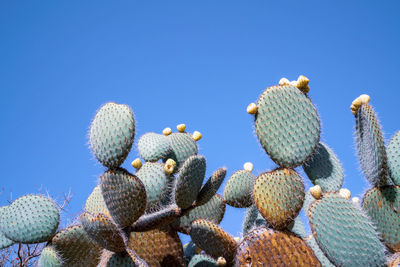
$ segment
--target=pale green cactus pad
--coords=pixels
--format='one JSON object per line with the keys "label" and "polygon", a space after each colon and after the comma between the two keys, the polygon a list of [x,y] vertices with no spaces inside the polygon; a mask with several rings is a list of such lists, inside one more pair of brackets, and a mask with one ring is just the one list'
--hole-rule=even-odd
{"label": "pale green cactus pad", "polygon": [[307,236],[306,231],[302,222],[300,218],[298,217],[297,217],[288,225],[287,230],[288,230],[298,236],[304,240]]}
{"label": "pale green cactus pad", "polygon": [[197,197],[196,201],[196,205],[200,206],[208,202],[216,193],[220,187],[226,175],[226,168],[220,168],[212,174],[212,175],[202,187]]}
{"label": "pale green cactus pad", "polygon": [[100,185],[97,185],[93,190],[86,201],[85,206],[85,211],[86,211],[92,214],[103,213],[107,213],[108,209],[104,201],[104,199],[101,190]]}
{"label": "pale green cactus pad", "polygon": [[169,140],[171,151],[164,159],[165,161],[169,158],[171,158],[176,162],[178,167],[186,161],[190,156],[197,155],[198,151],[198,149],[197,145],[195,141],[191,135],[187,133],[173,133],[167,136]]}
{"label": "pale green cactus pad", "polygon": [[82,225],[88,236],[94,241],[102,247],[108,250],[119,253],[120,252],[125,251],[125,247],[123,239],[117,227],[111,219],[107,216],[101,213],[93,215],[85,211],[80,217]]}
{"label": "pale green cactus pad", "polygon": [[344,176],[342,167],[340,162],[337,157],[329,146],[321,142],[320,142],[315,152],[310,159],[307,160],[303,165],[303,169],[314,185],[320,185],[323,192],[333,192],[337,191],[342,187]]}
{"label": "pale green cactus pad", "polygon": [[16,242],[29,244],[45,242],[51,239],[54,235],[59,224],[60,216],[57,208],[53,201],[45,197],[37,195],[27,195],[17,199],[11,204],[2,210],[0,221],[0,230],[6,237]]}
{"label": "pale green cactus pad", "polygon": [[172,224],[173,228],[185,234],[189,234],[192,221],[196,219],[205,219],[212,222],[216,224],[220,223],[224,215],[225,211],[225,203],[220,195],[217,194],[212,198],[205,204],[197,207],[189,211],[188,213],[181,217]]}
{"label": "pale green cactus pad", "polygon": [[206,161],[204,157],[199,155],[195,155],[188,158],[184,163],[180,169],[176,178],[174,194],[176,203],[180,208],[185,209],[191,206],[196,199],[198,194],[200,190],[204,179],[206,168]]}
{"label": "pale green cactus pad", "polygon": [[100,163],[109,168],[115,168],[120,166],[125,160],[129,153],[133,143],[135,132],[135,122],[133,113],[129,106],[110,102],[102,106],[97,112],[90,126],[89,135],[90,146],[93,153]]}
{"label": "pale green cactus pad", "polygon": [[158,160],[166,157],[171,151],[170,143],[168,137],[164,135],[155,133],[146,133],[140,137],[137,145],[138,151],[140,155],[145,161],[154,162],[158,161]]}
{"label": "pale green cactus pad", "polygon": [[292,169],[276,169],[276,170],[260,174],[255,181],[253,188],[253,197],[256,205],[261,214],[271,226],[277,229],[285,229],[293,220],[297,216],[303,205],[304,198],[305,194],[304,189],[304,185],[300,176]]}
{"label": "pale green cactus pad", "polygon": [[49,245],[42,250],[41,254],[38,259],[37,263],[37,267],[59,267],[64,266],[62,263],[62,262],[57,254],[57,253],[53,246]]}
{"label": "pale green cactus pad", "polygon": [[355,116],[356,120],[356,145],[359,159],[362,170],[367,180],[374,186],[383,186],[392,183],[388,173],[387,155],[380,124],[372,107],[368,104],[363,104],[358,110]]}
{"label": "pale green cactus pad", "polygon": [[391,177],[393,181],[396,185],[400,185],[400,131],[398,131],[392,138],[389,143],[387,150],[388,163]]}
{"label": "pale green cactus pad", "polygon": [[254,228],[263,226],[268,227],[268,223],[267,222],[262,216],[259,212],[256,205],[252,205],[247,209],[243,225],[243,234],[244,236],[248,234]]}
{"label": "pale green cactus pad", "polygon": [[52,245],[56,250],[61,259],[63,259],[63,266],[74,267],[86,266],[89,267],[95,267],[98,265],[102,249],[97,243],[90,239],[86,233],[81,225],[74,225],[60,231],[54,236],[51,242]]}
{"label": "pale green cactus pad", "polygon": [[166,174],[164,168],[164,164],[150,162],[146,162],[135,174],[142,182],[145,187],[147,200],[146,201],[146,210],[150,210],[157,207],[161,205],[160,201],[163,199],[168,190],[168,186],[173,178],[172,176]]}
{"label": "pale green cactus pad", "polygon": [[98,266],[99,267],[137,267],[131,256],[127,253],[116,253],[105,250],[104,251],[101,256],[101,260]]}
{"label": "pale green cactus pad", "polygon": [[146,190],[143,184],[136,176],[131,174],[122,168],[118,168],[118,169],[106,171],[100,178],[101,182],[101,190],[108,209],[114,221],[119,227],[123,228],[130,225],[134,222],[144,213],[146,205]]}
{"label": "pale green cactus pad", "polygon": [[[6,237],[0,230],[0,249],[3,249],[8,247],[14,244],[14,242]],[[7,206],[3,206],[1,207],[0,208],[0,219],[1,221],[2,212],[6,207]],[[0,224],[1,226],[1,222]]]}
{"label": "pale green cactus pad", "polygon": [[313,251],[315,255],[318,259],[322,265],[324,267],[334,267],[336,266],[332,264],[322,251],[318,245],[313,235],[309,235],[305,240],[307,244]]}
{"label": "pale green cactus pad", "polygon": [[204,254],[199,254],[194,256],[193,256],[189,263],[188,267],[218,267],[217,262],[216,260],[209,256]]}
{"label": "pale green cactus pad", "polygon": [[258,110],[255,117],[255,125],[256,133],[261,144],[266,152],[276,164],[282,167],[294,168],[304,163],[311,155],[317,146],[320,138],[320,123],[317,111],[307,96],[297,88],[293,86],[274,86],[265,90],[258,100]]}
{"label": "pale green cactus pad", "polygon": [[239,208],[243,208],[248,207],[252,205],[252,190],[253,184],[256,178],[252,173],[246,170],[241,170],[234,173],[229,179],[225,187],[224,192],[224,199],[228,205]]}
{"label": "pale green cactus pad", "polygon": [[345,199],[338,194],[332,193],[326,193],[322,199],[316,201],[311,205],[308,215],[313,234],[320,248],[331,262],[337,266],[383,266],[385,263],[385,250],[384,246],[380,241],[377,233],[370,219],[358,208],[349,201]]}
{"label": "pale green cactus pad", "polygon": [[381,234],[380,236],[387,247],[393,251],[400,252],[400,186],[387,186],[380,188],[375,187],[367,191],[364,196],[362,206],[376,227],[378,232]]}
{"label": "pale green cactus pad", "polygon": [[220,228],[219,226],[213,223],[203,219],[198,219],[192,222],[192,226],[190,231],[190,235],[194,243],[208,254],[213,257],[217,258],[221,256],[225,258],[229,265],[233,261],[236,253],[237,244],[233,237]]}

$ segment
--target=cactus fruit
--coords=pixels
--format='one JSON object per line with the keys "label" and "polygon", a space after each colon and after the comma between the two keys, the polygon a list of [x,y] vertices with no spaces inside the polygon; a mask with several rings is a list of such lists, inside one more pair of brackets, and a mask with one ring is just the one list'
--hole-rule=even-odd
{"label": "cactus fruit", "polygon": [[338,193],[338,195],[342,196],[344,199],[349,200],[351,198],[351,194],[350,190],[349,190],[345,188],[341,188]]}
{"label": "cactus fruit", "polygon": [[294,86],[274,86],[267,89],[260,97],[257,104],[258,108],[255,118],[255,125],[256,133],[261,144],[266,152],[276,164],[282,167],[294,168],[302,164],[312,155],[318,144],[320,136],[320,121],[316,109],[308,98],[304,93]]}
{"label": "cactus fruit", "polygon": [[170,144],[168,139],[165,135],[154,133],[146,133],[139,138],[138,145],[138,151],[141,157],[146,161],[154,162],[166,157],[170,153],[171,149]]}
{"label": "cactus fruit", "polygon": [[190,134],[186,133],[171,133],[171,134],[167,136],[170,143],[171,151],[164,159],[172,158],[177,164],[177,166],[179,166],[185,162],[187,158],[191,157],[189,156],[197,155],[198,151],[197,145],[196,142]]}
{"label": "cactus fruit", "polygon": [[229,179],[225,187],[224,192],[224,199],[228,205],[239,208],[242,208],[251,206],[253,202],[252,199],[252,188],[254,181],[256,178],[250,171],[244,170],[239,170],[232,175]]}
{"label": "cactus fruit", "polygon": [[173,159],[169,159],[165,162],[164,167],[164,172],[168,175],[170,175],[175,171],[176,163]]}
{"label": "cactus fruit", "polygon": [[194,243],[208,254],[213,257],[217,258],[221,256],[225,258],[228,263],[231,263],[234,259],[236,251],[237,243],[232,236],[231,236],[215,224],[209,221],[202,219],[198,219],[193,221],[191,226],[190,235]]}
{"label": "cactus fruit", "polygon": [[135,168],[136,169],[140,169],[142,167],[142,163],[140,159],[141,158],[136,158],[133,162],[132,160],[131,166]]}
{"label": "cactus fruit", "polygon": [[276,169],[276,170],[260,174],[254,182],[253,191],[253,200],[261,214],[271,226],[277,229],[282,229],[288,226],[298,214],[301,209],[302,208],[305,194],[304,189],[304,185],[300,176],[292,169]]}
{"label": "cactus fruit", "polygon": [[321,266],[321,265],[311,249],[306,244],[302,239],[289,232],[282,232],[271,229],[261,227],[255,229],[245,236],[238,246],[235,265],[238,266],[307,266]]}
{"label": "cactus fruit", "polygon": [[200,190],[204,179],[206,168],[206,161],[204,157],[195,155],[188,158],[184,163],[180,169],[177,175],[175,185],[174,196],[176,203],[181,209],[185,209],[191,206],[196,199],[198,194]]}
{"label": "cactus fruit", "polygon": [[181,217],[172,224],[172,227],[178,231],[183,232],[181,233],[189,234],[192,221],[196,219],[205,219],[216,224],[220,223],[224,215],[225,211],[225,203],[220,195],[216,194],[213,198],[210,199],[207,203],[197,207],[189,211],[183,216]]}
{"label": "cactus fruit", "polygon": [[79,267],[81,266],[94,267],[98,264],[102,249],[98,244],[90,239],[86,233],[81,225],[74,225],[58,232],[53,238],[51,242],[52,245],[56,250],[61,259],[63,259],[63,266],[74,266]]}
{"label": "cactus fruit", "polygon": [[219,266],[217,260],[216,260],[209,256],[204,254],[200,254],[193,256],[188,265],[188,267],[217,267]]}
{"label": "cactus fruit", "polygon": [[53,201],[45,197],[37,195],[26,195],[17,199],[11,204],[2,209],[0,220],[0,230],[7,238],[15,242],[29,244],[45,242],[51,239],[54,235],[59,225],[60,215],[56,206]]}
{"label": "cactus fruit", "polygon": [[62,266],[62,262],[57,254],[57,253],[53,246],[49,245],[50,246],[47,246],[43,249],[39,258],[37,262],[37,267],[60,267]]}
{"label": "cactus fruit", "polygon": [[226,175],[226,168],[220,168],[212,174],[212,175],[202,187],[199,193],[198,194],[196,201],[196,206],[200,206],[208,202],[216,193],[220,187]]}
{"label": "cactus fruit", "polygon": [[398,131],[391,139],[387,148],[387,152],[388,164],[390,172],[390,175],[393,181],[396,185],[400,185],[400,131]]}
{"label": "cactus fruit", "polygon": [[100,163],[109,168],[115,168],[120,166],[125,160],[129,153],[133,143],[135,132],[135,122],[133,113],[129,106],[110,102],[101,107],[96,114],[90,126],[89,134],[91,150]]}
{"label": "cactus fruit", "polygon": [[326,193],[322,199],[314,202],[309,209],[308,215],[313,234],[318,244],[321,249],[331,262],[337,266],[383,266],[385,262],[384,246],[380,241],[372,223],[369,219],[359,208],[355,207],[352,203],[335,193]]}
{"label": "cactus fruit", "polygon": [[131,232],[129,240],[129,248],[136,252],[139,257],[146,261],[148,265],[153,267],[162,266],[175,266],[173,267],[185,266],[184,261],[183,249],[182,244],[177,233],[168,227],[157,229],[145,232]]}
{"label": "cactus fruit", "polygon": [[117,227],[110,218],[105,215],[100,213],[95,215],[85,212],[80,217],[83,228],[91,239],[96,242],[102,247],[108,250],[119,253],[125,251],[125,246],[123,238],[120,232]]}
{"label": "cactus fruit", "polygon": [[101,189],[106,205],[114,221],[119,227],[123,228],[130,225],[134,222],[144,213],[146,205],[146,190],[144,185],[138,178],[122,168],[118,168],[118,169],[106,171],[100,178],[101,182]]}
{"label": "cactus fruit", "polygon": [[370,182],[372,186],[382,186],[392,184],[391,180],[388,174],[387,157],[386,150],[380,125],[373,109],[369,104],[362,104],[355,114],[356,122],[356,130],[355,134],[356,138],[356,145],[361,167],[366,178]]}
{"label": "cactus fruit", "polygon": [[320,186],[321,185],[316,185],[312,187],[309,190],[310,194],[316,199],[320,199],[322,195],[322,190]]}
{"label": "cactus fruit", "polygon": [[146,192],[147,199],[146,202],[146,211],[157,207],[162,204],[159,203],[163,197],[167,192],[168,186],[172,179],[171,176],[166,174],[164,168],[164,164],[155,162],[146,162],[135,174],[140,180],[144,185]]}
{"label": "cactus fruit", "polygon": [[372,188],[366,192],[363,198],[362,206],[371,219],[374,223],[384,242],[389,249],[395,252],[400,252],[400,216],[399,212],[400,208],[400,186],[387,186],[380,188]]}
{"label": "cactus fruit", "polygon": [[344,176],[342,167],[340,162],[337,157],[331,149],[324,143],[320,142],[315,152],[310,159],[307,160],[303,165],[303,169],[314,185],[320,185],[323,192],[334,192],[340,189],[343,183]]}

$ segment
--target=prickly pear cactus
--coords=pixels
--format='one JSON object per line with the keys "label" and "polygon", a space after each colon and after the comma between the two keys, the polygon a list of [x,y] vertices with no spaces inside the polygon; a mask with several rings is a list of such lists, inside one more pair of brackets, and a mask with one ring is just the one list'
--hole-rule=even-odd
{"label": "prickly pear cactus", "polygon": [[138,151],[140,155],[145,161],[154,162],[158,161],[160,159],[164,158],[171,152],[171,148],[170,143],[168,137],[161,134],[151,133],[146,133],[139,138],[138,145]]}
{"label": "prickly pear cactus", "polygon": [[51,246],[46,246],[42,251],[40,256],[37,262],[37,267],[61,267],[63,263],[60,258],[53,246],[49,245]]}
{"label": "prickly pear cactus", "polygon": [[400,185],[400,131],[398,131],[392,138],[389,143],[387,150],[388,164],[390,172],[390,175],[393,181],[396,185]]}

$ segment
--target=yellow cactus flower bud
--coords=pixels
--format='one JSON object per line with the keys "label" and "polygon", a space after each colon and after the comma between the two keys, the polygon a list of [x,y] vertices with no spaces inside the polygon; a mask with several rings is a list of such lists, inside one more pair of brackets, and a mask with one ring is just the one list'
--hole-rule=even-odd
{"label": "yellow cactus flower bud", "polygon": [[185,124],[180,124],[178,125],[177,126],[177,130],[182,133],[185,132],[186,126]]}
{"label": "yellow cactus flower bud", "polygon": [[238,237],[234,237],[234,239],[238,244],[240,242],[240,238]]}
{"label": "yellow cactus flower bud", "polygon": [[256,114],[258,109],[257,105],[254,103],[250,103],[247,108],[247,112],[250,114]]}
{"label": "yellow cactus flower bud", "polygon": [[199,141],[202,137],[202,134],[200,132],[196,131],[194,131],[192,135],[192,137],[195,141]]}
{"label": "yellow cactus flower bud", "polygon": [[367,94],[362,94],[353,101],[351,105],[351,110],[354,115],[355,115],[360,107],[364,104],[368,104],[370,100],[370,96],[366,95]]}
{"label": "yellow cactus flower bud", "polygon": [[317,200],[321,198],[322,192],[322,190],[320,186],[318,185],[314,185],[316,186],[311,187],[309,191],[310,191],[311,195],[316,199],[317,199]]}
{"label": "yellow cactus flower bud", "polygon": [[173,159],[169,159],[165,162],[164,169],[165,173],[169,175],[169,174],[173,173],[174,169],[176,165],[176,163]]}
{"label": "yellow cactus flower bud", "polygon": [[244,170],[251,172],[252,172],[253,168],[253,164],[250,162],[245,162],[243,166]]}
{"label": "yellow cactus flower bud", "polygon": [[339,195],[346,199],[347,200],[349,200],[351,196],[351,194],[350,190],[346,189],[347,188],[343,188],[339,190]]}
{"label": "yellow cactus flower bud", "polygon": [[172,132],[171,128],[168,127],[166,128],[161,132],[166,136],[167,136],[171,134]]}
{"label": "yellow cactus flower bud", "polygon": [[359,204],[360,200],[359,197],[354,197],[353,196],[352,201],[354,204]]}
{"label": "yellow cactus flower bud", "polygon": [[281,78],[279,82],[280,87],[281,86],[285,85],[289,85],[290,83],[290,81],[286,78]]}
{"label": "yellow cactus flower bud", "polygon": [[226,262],[225,258],[221,257],[219,257],[217,261],[217,266],[226,266],[227,262]]}
{"label": "yellow cactus flower bud", "polygon": [[142,163],[140,159],[141,158],[137,158],[133,161],[132,161],[131,165],[136,169],[140,169],[142,165]]}

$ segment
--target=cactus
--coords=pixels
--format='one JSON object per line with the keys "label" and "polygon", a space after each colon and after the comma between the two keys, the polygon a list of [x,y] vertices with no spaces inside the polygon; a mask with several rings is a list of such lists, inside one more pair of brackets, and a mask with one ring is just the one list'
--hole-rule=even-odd
{"label": "cactus", "polygon": [[400,185],[400,135],[400,131],[398,131],[391,139],[387,148],[387,152],[388,164],[390,172],[390,175],[395,185]]}
{"label": "cactus", "polygon": [[188,265],[188,267],[217,267],[219,266],[217,260],[214,259],[210,256],[202,254],[197,254],[199,255],[195,255],[190,261]]}
{"label": "cactus", "polygon": [[167,137],[163,135],[154,133],[146,133],[139,138],[138,145],[138,151],[141,157],[146,161],[155,162],[161,159],[166,157],[171,151],[170,143]]}
{"label": "cactus", "polygon": [[179,166],[185,162],[190,156],[197,155],[198,151],[198,148],[196,142],[193,138],[189,133],[181,132],[179,133],[173,133],[167,136],[167,137],[169,141],[171,150],[170,152],[164,159],[172,158],[177,164]]}
{"label": "cactus", "polygon": [[253,184],[256,177],[248,170],[239,170],[232,175],[229,179],[227,184],[224,190],[224,199],[228,205],[239,208],[249,207],[252,203],[252,197],[251,193]]}
{"label": "cactus", "polygon": [[51,246],[46,246],[42,251],[40,256],[37,262],[37,267],[60,267],[62,266],[62,262],[59,257],[56,251],[53,246],[49,245]]}

